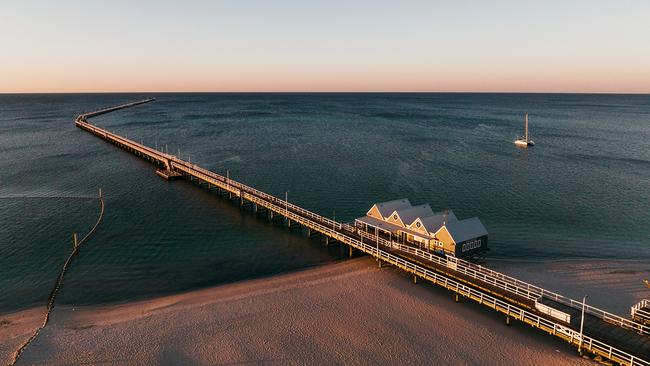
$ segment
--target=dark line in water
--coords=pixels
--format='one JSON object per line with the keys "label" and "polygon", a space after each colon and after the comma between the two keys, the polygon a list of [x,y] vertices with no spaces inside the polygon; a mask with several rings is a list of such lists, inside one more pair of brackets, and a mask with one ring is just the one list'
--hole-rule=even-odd
{"label": "dark line in water", "polygon": [[93,196],[48,196],[28,195],[10,195],[6,196],[0,196],[0,199],[71,199],[76,200],[74,199],[84,200],[97,199],[97,197]]}
{"label": "dark line in water", "polygon": [[55,301],[63,281],[65,275],[73,258],[77,254],[80,247],[94,232],[102,220],[105,206],[103,198],[101,194],[101,188],[100,191],[99,197],[100,205],[100,213],[97,221],[87,234],[79,241],[75,243],[73,250],[68,257],[65,262],[54,286],[48,298],[48,303],[43,322],[35,331],[31,337],[14,353],[12,361],[7,365],[14,366],[20,357],[26,349],[36,338],[44,327],[48,324],[51,313],[54,309]]}

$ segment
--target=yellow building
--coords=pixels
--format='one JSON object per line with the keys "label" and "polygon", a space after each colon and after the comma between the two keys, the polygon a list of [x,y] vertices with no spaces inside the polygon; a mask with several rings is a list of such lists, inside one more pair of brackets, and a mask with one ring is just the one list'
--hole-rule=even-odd
{"label": "yellow building", "polygon": [[478,218],[474,217],[469,219],[458,220],[453,211],[449,211],[434,213],[428,204],[413,206],[407,198],[380,203],[376,203],[370,208],[365,216],[355,220],[355,225],[358,229],[391,241],[415,246],[432,251],[442,252],[459,257],[472,255],[487,250],[487,231]]}

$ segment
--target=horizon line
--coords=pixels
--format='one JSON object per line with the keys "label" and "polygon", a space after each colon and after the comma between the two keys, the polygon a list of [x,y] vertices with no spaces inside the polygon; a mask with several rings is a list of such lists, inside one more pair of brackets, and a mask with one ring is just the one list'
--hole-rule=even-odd
{"label": "horizon line", "polygon": [[619,92],[597,91],[31,91],[27,92],[0,92],[0,95],[22,95],[65,94],[572,94],[595,95],[650,95],[650,91],[644,92]]}

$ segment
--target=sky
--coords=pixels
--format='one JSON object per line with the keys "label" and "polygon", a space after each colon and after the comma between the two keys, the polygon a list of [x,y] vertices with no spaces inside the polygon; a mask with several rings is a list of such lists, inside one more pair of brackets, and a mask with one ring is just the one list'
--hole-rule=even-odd
{"label": "sky", "polygon": [[0,93],[47,92],[154,92],[158,91],[235,92],[380,92],[579,92],[650,93],[650,0],[582,1],[381,1],[281,1],[148,1],[142,0],[120,1],[59,1],[0,0]]}

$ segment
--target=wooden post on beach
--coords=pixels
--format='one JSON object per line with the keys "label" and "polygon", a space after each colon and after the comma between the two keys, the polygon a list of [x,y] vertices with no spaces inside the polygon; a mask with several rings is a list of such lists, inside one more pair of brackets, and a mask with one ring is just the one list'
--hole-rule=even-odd
{"label": "wooden post on beach", "polygon": [[506,326],[510,326],[511,324],[511,319],[510,315],[506,315]]}
{"label": "wooden post on beach", "polygon": [[417,284],[417,275],[415,274],[413,274],[413,284]]}
{"label": "wooden post on beach", "polygon": [[460,299],[459,294],[460,293],[456,292],[454,294],[454,300],[456,303],[460,302]]}
{"label": "wooden post on beach", "polygon": [[73,250],[76,250],[78,247],[78,243],[77,236],[76,232],[73,232]]}
{"label": "wooden post on beach", "polygon": [[354,249],[350,244],[349,249],[349,257],[351,258],[353,255],[353,251]]}

